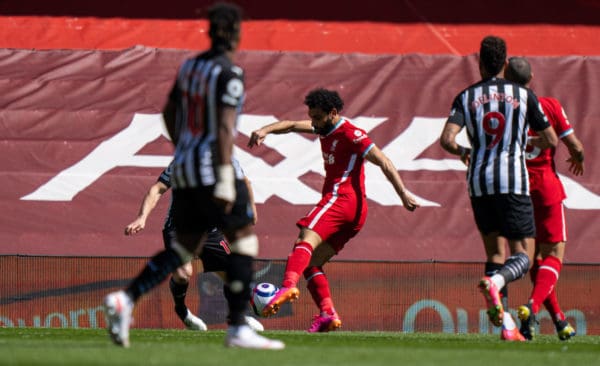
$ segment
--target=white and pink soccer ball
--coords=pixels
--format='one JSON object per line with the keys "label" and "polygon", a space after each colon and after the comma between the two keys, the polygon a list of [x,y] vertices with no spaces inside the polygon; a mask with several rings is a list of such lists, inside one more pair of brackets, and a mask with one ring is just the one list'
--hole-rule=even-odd
{"label": "white and pink soccer ball", "polygon": [[253,289],[251,298],[250,303],[254,312],[258,316],[262,316],[262,312],[264,308],[273,298],[278,290],[276,286],[270,283],[264,282],[256,285]]}

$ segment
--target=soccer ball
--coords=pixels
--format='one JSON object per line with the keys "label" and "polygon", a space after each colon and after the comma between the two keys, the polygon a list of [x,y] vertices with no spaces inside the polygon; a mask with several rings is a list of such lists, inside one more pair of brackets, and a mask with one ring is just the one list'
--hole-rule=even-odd
{"label": "soccer ball", "polygon": [[264,282],[256,285],[253,290],[250,302],[254,313],[258,316],[262,316],[262,312],[265,306],[272,300],[276,293],[279,289],[273,284]]}

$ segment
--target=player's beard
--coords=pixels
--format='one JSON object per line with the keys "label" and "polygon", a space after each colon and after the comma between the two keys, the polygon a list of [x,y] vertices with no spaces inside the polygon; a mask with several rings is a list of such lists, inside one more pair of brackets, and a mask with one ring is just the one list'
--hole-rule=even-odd
{"label": "player's beard", "polygon": [[322,136],[326,136],[334,127],[333,120],[332,118],[328,118],[325,125],[323,127],[319,128],[314,128],[315,132],[318,134]]}

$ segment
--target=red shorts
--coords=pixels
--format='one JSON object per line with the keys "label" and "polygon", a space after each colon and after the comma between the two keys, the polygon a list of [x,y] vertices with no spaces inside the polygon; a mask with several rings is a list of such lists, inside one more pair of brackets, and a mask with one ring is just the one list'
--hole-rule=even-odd
{"label": "red shorts", "polygon": [[566,224],[565,219],[563,202],[559,202],[555,204],[547,206],[534,206],[534,213],[536,228],[536,241],[539,243],[550,243],[567,242],[567,237]]}
{"label": "red shorts", "polygon": [[321,238],[325,242],[329,243],[337,253],[343,248],[346,243],[360,231],[366,221],[367,211],[367,203],[365,197],[358,198],[354,195],[334,196],[330,194],[323,197],[319,203],[304,217],[299,220],[296,225],[301,228],[306,227],[316,232]]}

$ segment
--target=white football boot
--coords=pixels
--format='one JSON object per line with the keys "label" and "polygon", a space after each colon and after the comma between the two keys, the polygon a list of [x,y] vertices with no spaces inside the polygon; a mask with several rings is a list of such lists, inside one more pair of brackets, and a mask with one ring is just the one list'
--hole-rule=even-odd
{"label": "white football boot", "polygon": [[196,331],[207,331],[207,326],[200,318],[196,316],[195,316],[188,308],[186,317],[183,321],[185,325],[186,329]]}
{"label": "white football boot", "polygon": [[118,291],[107,295],[104,300],[104,309],[108,332],[113,342],[116,344],[126,348],[129,347],[129,331],[132,321],[132,313],[134,306],[133,302],[129,296],[123,291]]}
{"label": "white football boot", "polygon": [[225,347],[233,347],[251,349],[259,349],[280,350],[285,348],[285,344],[278,340],[272,340],[259,335],[247,325],[242,325],[238,326],[229,326],[225,340]]}
{"label": "white football boot", "polygon": [[248,326],[253,330],[256,332],[260,332],[264,331],[264,327],[258,320],[253,317],[249,316],[245,316],[245,321]]}

